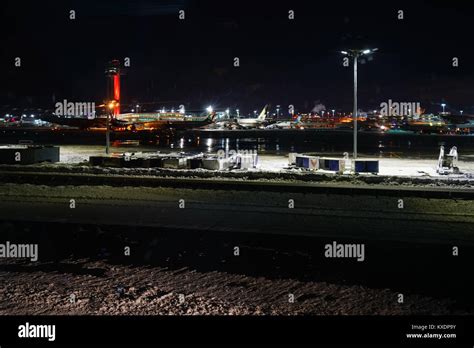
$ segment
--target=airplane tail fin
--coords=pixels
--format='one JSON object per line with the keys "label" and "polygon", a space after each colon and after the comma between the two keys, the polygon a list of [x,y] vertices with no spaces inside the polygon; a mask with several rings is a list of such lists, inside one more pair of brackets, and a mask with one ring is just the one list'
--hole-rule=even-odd
{"label": "airplane tail fin", "polygon": [[258,117],[259,120],[261,121],[265,120],[267,113],[268,104],[266,105],[265,105]]}

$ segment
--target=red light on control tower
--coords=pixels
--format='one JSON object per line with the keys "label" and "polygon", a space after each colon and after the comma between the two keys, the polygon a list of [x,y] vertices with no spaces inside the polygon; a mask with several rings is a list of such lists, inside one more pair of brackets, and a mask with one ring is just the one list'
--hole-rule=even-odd
{"label": "red light on control tower", "polygon": [[114,116],[120,114],[120,77],[121,73],[120,62],[119,60],[113,60],[109,62],[105,72],[108,78],[107,89],[107,100],[109,101],[113,100],[117,103],[113,111]]}
{"label": "red light on control tower", "polygon": [[113,86],[114,100],[116,100],[118,102],[116,107],[114,109],[114,115],[116,115],[120,114],[120,77],[118,74],[113,76]]}

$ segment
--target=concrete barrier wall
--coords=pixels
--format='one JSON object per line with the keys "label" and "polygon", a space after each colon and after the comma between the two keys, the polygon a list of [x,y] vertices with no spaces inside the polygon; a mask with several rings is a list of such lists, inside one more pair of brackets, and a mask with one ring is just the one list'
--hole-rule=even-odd
{"label": "concrete barrier wall", "polygon": [[0,147],[0,164],[31,164],[43,162],[50,162],[52,163],[59,162],[60,158],[60,148],[57,146],[8,146],[6,147]]}

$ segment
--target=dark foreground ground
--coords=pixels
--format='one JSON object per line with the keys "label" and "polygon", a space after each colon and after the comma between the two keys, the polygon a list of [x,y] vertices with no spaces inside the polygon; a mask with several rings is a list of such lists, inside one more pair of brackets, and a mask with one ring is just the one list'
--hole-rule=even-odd
{"label": "dark foreground ground", "polygon": [[[367,261],[359,263],[354,260],[324,259],[323,254],[325,239],[313,238],[239,234],[232,233],[225,235],[208,232],[134,229],[100,226],[60,225],[4,222],[1,226],[2,232],[15,231],[24,238],[40,232],[44,238],[36,238],[44,248],[41,263],[2,260],[0,264],[0,314],[144,314],[272,315],[277,314],[347,315],[473,314],[474,306],[471,296],[474,289],[469,270],[472,264],[472,248],[464,249],[463,256],[453,258],[445,246],[386,242],[366,243]],[[131,246],[131,256],[123,256],[123,246]],[[240,256],[234,256],[234,246],[240,246]],[[404,303],[397,302],[399,293],[404,294]]]}
{"label": "dark foreground ground", "polygon": [[[451,188],[429,195],[423,190],[402,189],[395,191],[348,189],[347,194],[343,190],[255,191],[256,186],[234,188],[203,188],[157,187],[88,185],[75,186],[53,181],[48,185],[5,183],[0,186],[0,242],[37,243],[39,247],[39,262],[0,258],[0,314],[128,314],[291,315],[298,314],[327,315],[474,314],[472,267],[474,259],[474,202],[467,193],[460,195]],[[333,242],[365,244],[365,260],[325,258],[325,245]],[[453,256],[453,247],[459,248],[459,256]]]}

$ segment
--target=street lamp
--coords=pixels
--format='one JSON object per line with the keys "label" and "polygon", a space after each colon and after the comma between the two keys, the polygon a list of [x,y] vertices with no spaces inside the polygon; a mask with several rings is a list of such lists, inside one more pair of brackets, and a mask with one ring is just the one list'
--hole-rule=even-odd
{"label": "street lamp", "polygon": [[460,113],[462,117],[463,111],[464,110],[460,110]]}
{"label": "street lamp", "polygon": [[109,102],[108,107],[109,111],[107,112],[106,127],[106,154],[109,154],[110,142],[110,118],[112,117],[115,107],[119,105],[118,104],[115,100]]}
{"label": "street lamp", "polygon": [[373,49],[366,49],[362,50],[358,49],[353,49],[346,51],[341,51],[342,54],[353,58],[354,76],[354,100],[353,111],[354,129],[353,152],[353,158],[357,160],[357,118],[358,114],[357,109],[357,65],[359,57],[363,56],[367,56],[373,53],[379,49],[375,48]]}
{"label": "street lamp", "polygon": [[443,115],[445,113],[445,109],[446,105],[447,104],[443,103],[441,105],[443,109]]}
{"label": "street lamp", "polygon": [[334,109],[330,110],[332,111],[332,115],[334,118],[335,114],[335,110]]}

